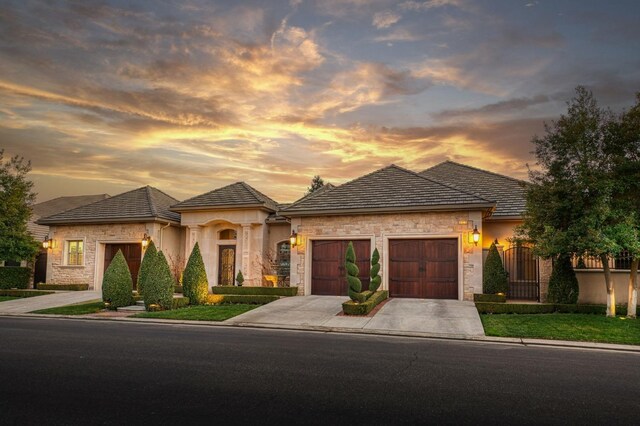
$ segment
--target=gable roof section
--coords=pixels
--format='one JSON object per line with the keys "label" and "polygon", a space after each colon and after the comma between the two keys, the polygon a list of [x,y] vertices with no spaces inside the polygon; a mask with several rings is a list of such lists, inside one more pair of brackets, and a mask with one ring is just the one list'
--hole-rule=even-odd
{"label": "gable roof section", "polygon": [[39,218],[53,215],[59,213],[84,205],[108,198],[109,194],[98,194],[94,195],[68,196],[58,197],[44,202],[38,203],[32,206],[32,215],[27,225],[28,230],[33,237],[38,241],[43,240],[48,234],[49,230],[48,226],[42,225],[38,225],[36,222]]}
{"label": "gable roof section", "polygon": [[279,212],[282,216],[293,216],[362,213],[408,211],[459,210],[468,210],[472,209],[485,210],[493,208],[495,203],[489,200],[435,181],[408,170],[395,165],[391,165],[319,194],[312,194],[301,199]]}
{"label": "gable roof section", "polygon": [[446,161],[421,172],[420,175],[424,176],[462,190],[471,191],[481,197],[495,200],[497,204],[492,218],[518,217],[523,214],[526,203],[526,188],[527,182],[451,161]]}
{"label": "gable roof section", "polygon": [[43,225],[68,225],[86,223],[135,223],[151,221],[168,221],[176,223],[180,223],[180,215],[169,210],[170,205],[175,204],[178,200],[155,188],[146,186],[67,211],[40,219],[36,223]]}
{"label": "gable roof section", "polygon": [[278,204],[270,198],[244,182],[237,182],[226,186],[189,199],[171,206],[171,210],[176,212],[188,210],[196,210],[222,208],[254,207],[267,209],[274,212],[278,210]]}

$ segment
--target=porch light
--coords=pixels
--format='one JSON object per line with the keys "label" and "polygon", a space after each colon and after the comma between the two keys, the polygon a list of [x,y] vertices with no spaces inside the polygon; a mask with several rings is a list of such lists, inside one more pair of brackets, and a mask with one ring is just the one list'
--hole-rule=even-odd
{"label": "porch light", "polygon": [[147,248],[152,238],[145,233],[143,238],[141,241],[142,248],[145,249]]}
{"label": "porch light", "polygon": [[298,244],[298,236],[295,230],[292,230],[292,232],[289,240],[290,242],[290,247],[293,248]]}
{"label": "porch light", "polygon": [[478,244],[480,237],[480,233],[477,228],[477,225],[475,225],[472,234],[474,245],[478,246],[476,245]]}
{"label": "porch light", "polygon": [[53,240],[47,236],[46,236],[42,243],[42,247],[45,249],[49,249],[53,248]]}

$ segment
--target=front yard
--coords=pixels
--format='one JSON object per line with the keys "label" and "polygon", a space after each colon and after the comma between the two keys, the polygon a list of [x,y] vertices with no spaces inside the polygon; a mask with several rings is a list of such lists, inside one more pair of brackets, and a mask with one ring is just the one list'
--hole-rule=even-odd
{"label": "front yard", "polygon": [[608,318],[603,315],[583,314],[570,314],[555,313],[551,314],[480,314],[486,336],[534,338],[558,340],[566,340],[624,344],[640,345],[640,320],[622,317]]}
{"label": "front yard", "polygon": [[60,307],[44,309],[32,312],[32,313],[43,314],[66,315],[80,315],[91,314],[99,312],[104,309],[104,302],[100,301],[96,301],[92,302],[73,305],[69,305]]}
{"label": "front yard", "polygon": [[13,300],[18,299],[18,297],[4,296],[0,296],[0,302]]}
{"label": "front yard", "polygon": [[211,305],[191,306],[179,309],[173,310],[154,312],[145,312],[134,315],[133,318],[148,318],[167,319],[182,320],[205,321],[223,321],[249,311],[260,306],[253,304],[225,304],[223,305]]}

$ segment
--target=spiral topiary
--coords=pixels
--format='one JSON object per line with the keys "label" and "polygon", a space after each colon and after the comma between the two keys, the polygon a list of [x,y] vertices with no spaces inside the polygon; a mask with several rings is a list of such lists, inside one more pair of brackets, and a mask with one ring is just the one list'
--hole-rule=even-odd
{"label": "spiral topiary", "polygon": [[348,295],[354,302],[361,303],[366,302],[366,296],[361,293],[362,287],[362,283],[358,276],[359,274],[359,269],[356,263],[356,256],[352,241],[350,241],[347,248],[345,258],[346,277],[348,285]]}
{"label": "spiral topiary", "polygon": [[380,257],[379,253],[377,248],[375,248],[371,258],[371,263],[370,276],[371,278],[369,286],[369,291],[373,292],[377,291],[381,284],[381,276],[379,275],[380,267],[380,262],[379,264]]}

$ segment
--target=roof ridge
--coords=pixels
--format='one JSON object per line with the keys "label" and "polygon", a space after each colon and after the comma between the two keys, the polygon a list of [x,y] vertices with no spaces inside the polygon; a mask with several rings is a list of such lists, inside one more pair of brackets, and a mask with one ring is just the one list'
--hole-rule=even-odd
{"label": "roof ridge", "polygon": [[287,206],[283,208],[283,210],[294,205],[295,204],[304,200],[307,200],[311,198],[322,194],[328,192],[326,191],[334,189],[338,186],[332,184],[329,182],[325,184],[322,187],[315,191],[304,195],[304,196],[297,200],[293,202],[288,204]]}
{"label": "roof ridge", "polygon": [[530,184],[530,182],[494,172],[483,169],[465,164],[457,162],[450,160],[446,160],[422,171],[419,173],[423,173],[434,168],[442,165],[448,163],[467,168],[473,170],[492,175],[511,180],[519,183]]}
{"label": "roof ridge", "polygon": [[236,182],[217,188],[202,194],[199,194],[179,202],[171,206],[172,207],[179,204],[186,203],[194,199],[205,196],[224,189],[237,184],[241,182]]}
{"label": "roof ridge", "polygon": [[278,203],[274,200],[265,194],[254,188],[250,185],[244,181],[240,181],[239,184],[243,185],[246,189],[250,191],[255,198],[259,201],[265,204],[265,200],[260,198],[261,197],[265,197],[267,202],[268,201],[273,203],[277,206]]}
{"label": "roof ridge", "polygon": [[150,188],[157,192],[158,192],[164,195],[177,202],[179,202],[179,200],[162,190],[161,190],[158,188],[151,186],[150,187]]}
{"label": "roof ridge", "polygon": [[151,209],[152,216],[158,216],[157,211],[157,209],[155,205],[155,200],[151,192],[151,187],[147,184],[145,187],[147,199],[148,200],[150,211]]}

